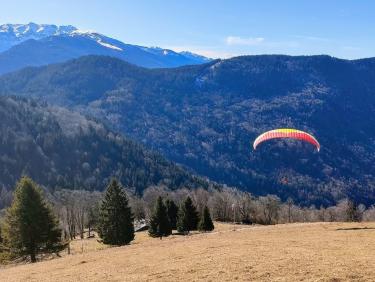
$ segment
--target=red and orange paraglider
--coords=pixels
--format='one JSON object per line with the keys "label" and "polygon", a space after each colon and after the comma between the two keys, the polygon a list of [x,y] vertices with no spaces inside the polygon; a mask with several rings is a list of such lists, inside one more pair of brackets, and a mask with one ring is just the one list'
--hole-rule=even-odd
{"label": "red and orange paraglider", "polygon": [[263,142],[271,139],[282,138],[288,138],[300,140],[307,142],[315,146],[318,152],[320,151],[320,145],[316,138],[310,134],[306,133],[306,132],[294,129],[285,128],[283,129],[277,129],[268,131],[258,136],[255,140],[253,144],[254,151],[256,149],[259,144]]}

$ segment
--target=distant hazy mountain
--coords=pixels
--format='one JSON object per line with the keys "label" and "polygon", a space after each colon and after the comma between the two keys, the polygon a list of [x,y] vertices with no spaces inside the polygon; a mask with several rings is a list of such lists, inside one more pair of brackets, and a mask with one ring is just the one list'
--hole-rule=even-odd
{"label": "distant hazy mountain", "polygon": [[17,180],[23,175],[29,175],[37,182],[50,188],[60,187],[74,189],[92,189],[103,190],[112,176],[117,177],[125,186],[140,192],[145,188],[151,185],[163,184],[173,189],[181,187],[205,187],[207,182],[192,176],[181,168],[166,160],[158,154],[150,152],[134,142],[127,139],[122,136],[107,129],[103,124],[85,117],[80,114],[58,107],[52,107],[37,103],[31,100],[12,97],[0,97],[0,115],[1,119],[0,128],[0,187],[12,188]]}
{"label": "distant hazy mountain", "polygon": [[136,65],[151,68],[162,68],[205,63],[210,61],[208,58],[187,52],[178,53],[171,50],[158,48],[151,48],[140,46],[127,44],[95,32],[87,31],[81,31],[72,26],[40,25],[31,23],[24,25],[14,25],[8,24],[0,26],[0,74],[13,71],[28,66],[38,66],[47,64],[60,62],[86,55],[105,55],[115,57]]}
{"label": "distant hazy mountain", "polygon": [[[282,56],[248,56],[216,61],[207,64],[173,69],[143,69],[113,58],[89,56],[65,63],[38,68],[29,68],[0,78],[0,91],[4,94],[12,94],[41,97],[51,102],[76,109],[95,116],[151,148],[157,149],[172,160],[179,162],[212,179],[259,194],[275,193],[284,198],[290,196],[301,203],[327,204],[347,196],[364,203],[373,204],[375,195],[375,59],[348,61],[325,56],[298,57]],[[311,145],[302,142],[284,141],[270,141],[253,151],[251,144],[257,135],[267,130],[285,127],[298,128],[314,134],[323,146],[318,154]]]}

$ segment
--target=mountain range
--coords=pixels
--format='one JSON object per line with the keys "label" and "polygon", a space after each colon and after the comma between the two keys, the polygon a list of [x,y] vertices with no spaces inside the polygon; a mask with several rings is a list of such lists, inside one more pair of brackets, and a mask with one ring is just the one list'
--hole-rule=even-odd
{"label": "mountain range", "polygon": [[211,61],[208,58],[188,52],[175,52],[171,50],[154,47],[149,47],[127,44],[93,31],[82,31],[73,26],[61,26],[30,23],[28,24],[8,24],[0,25],[0,74],[14,71],[29,66],[37,66],[60,62],[86,55],[103,55],[115,57],[139,66],[151,68],[164,68],[205,63]]}
{"label": "mountain range", "polygon": [[[241,188],[258,195],[270,193],[279,195],[283,199],[291,197],[300,204],[329,205],[347,196],[365,204],[372,204],[375,199],[375,113],[375,59],[368,59],[349,61],[326,56],[296,56],[269,55],[265,56],[246,56],[223,60],[216,60],[203,65],[187,66],[174,69],[149,69],[135,66],[115,58],[99,56],[89,56],[54,65],[26,69],[2,76],[0,80],[0,94],[32,97],[94,117],[102,121],[113,130],[120,132],[154,150],[161,152],[164,156],[216,181]],[[323,146],[318,154],[311,145],[289,140],[274,140],[260,146],[255,152],[250,145],[257,135],[267,130],[283,127],[299,128],[315,135]]]}

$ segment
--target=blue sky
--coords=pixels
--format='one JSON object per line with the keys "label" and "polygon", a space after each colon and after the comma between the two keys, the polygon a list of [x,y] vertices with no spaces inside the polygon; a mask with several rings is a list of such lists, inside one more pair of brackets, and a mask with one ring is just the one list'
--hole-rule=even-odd
{"label": "blue sky", "polygon": [[176,50],[188,50],[212,57],[227,57],[246,54],[281,54],[300,55],[327,54],[338,57],[351,59],[375,56],[375,1],[367,0],[309,0],[264,0],[260,1],[242,0],[200,0],[136,0],[132,1],[122,0],[101,1],[97,0],[73,0],[55,1],[51,0],[11,1],[0,0],[0,23],[21,23],[34,22],[39,23],[70,24],[86,30],[94,30],[128,43],[149,46],[159,46]]}

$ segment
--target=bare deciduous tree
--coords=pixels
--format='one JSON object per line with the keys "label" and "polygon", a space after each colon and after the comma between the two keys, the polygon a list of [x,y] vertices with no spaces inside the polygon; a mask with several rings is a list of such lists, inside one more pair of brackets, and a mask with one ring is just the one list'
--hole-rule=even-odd
{"label": "bare deciduous tree", "polygon": [[273,224],[277,223],[280,207],[280,200],[277,196],[271,195],[267,195],[267,196],[259,198],[260,215],[264,224]]}

